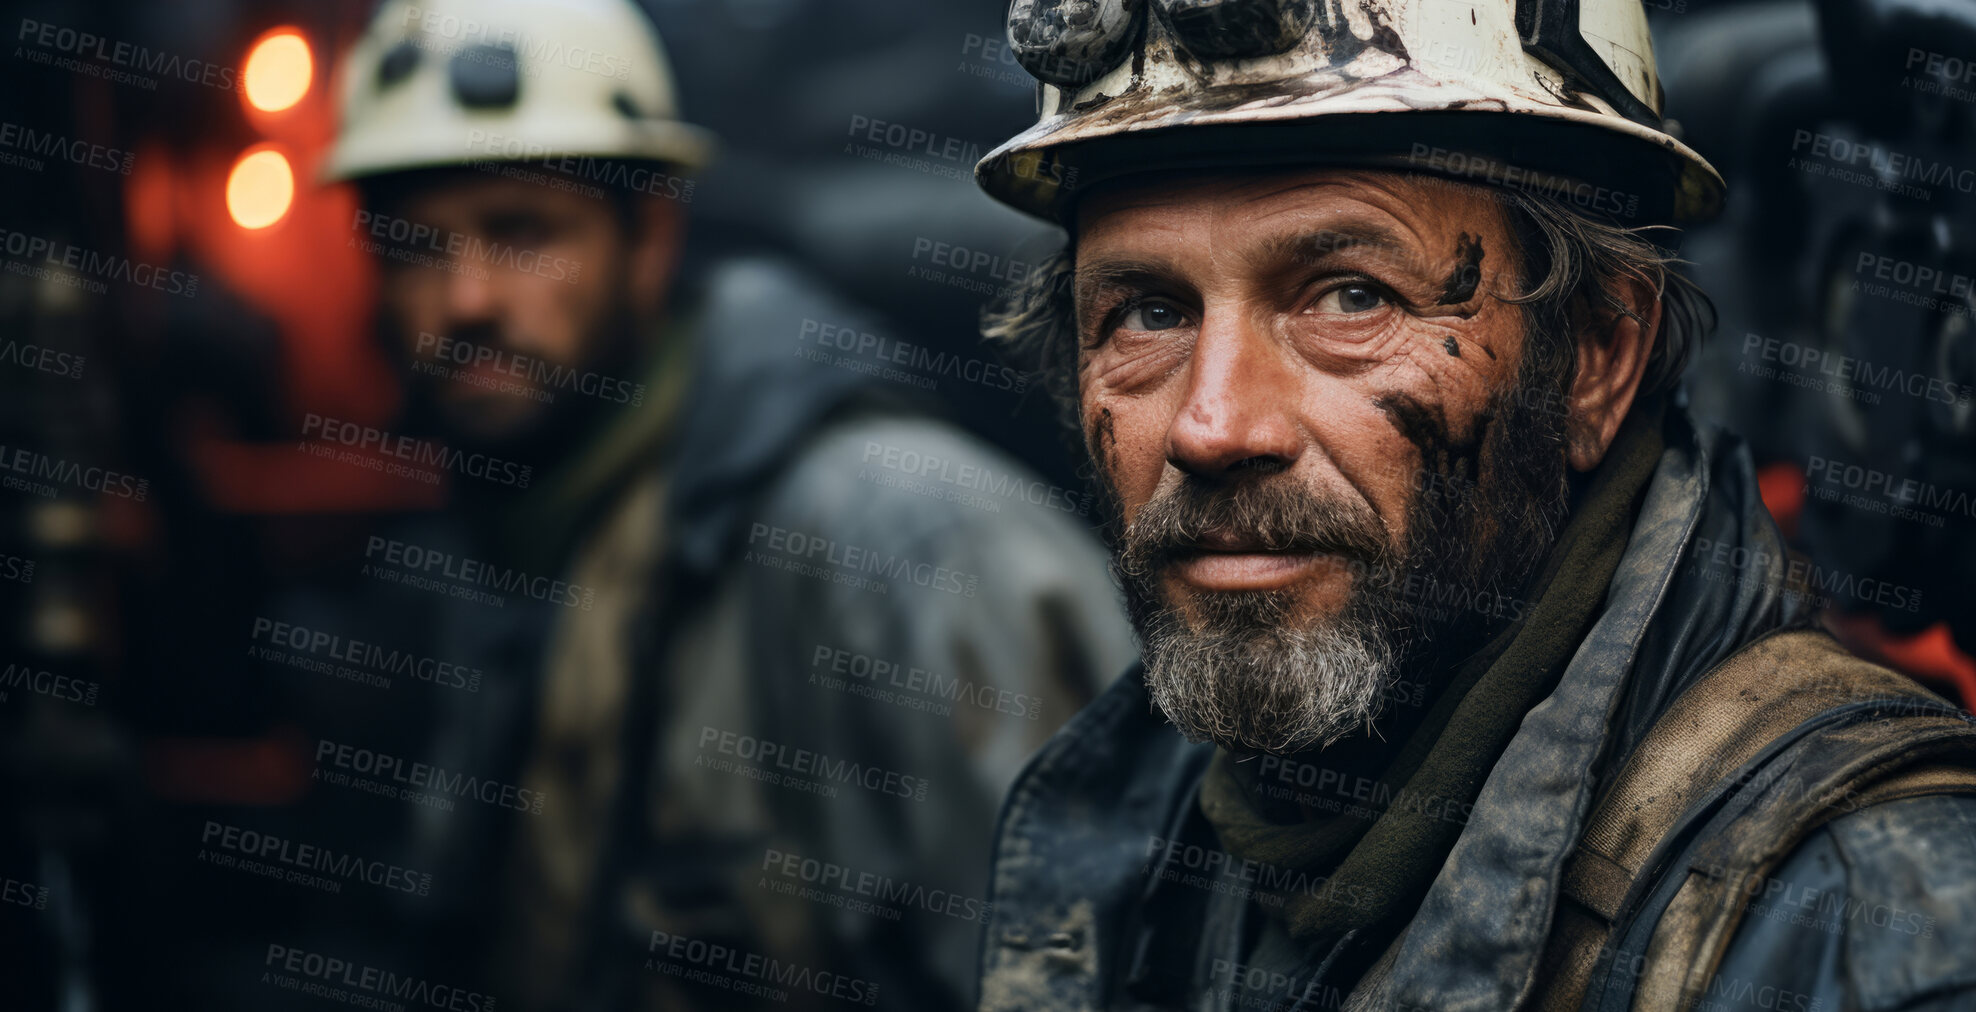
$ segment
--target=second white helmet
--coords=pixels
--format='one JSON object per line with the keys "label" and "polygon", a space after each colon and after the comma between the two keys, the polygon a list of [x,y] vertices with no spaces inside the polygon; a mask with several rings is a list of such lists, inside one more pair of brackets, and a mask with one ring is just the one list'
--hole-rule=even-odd
{"label": "second white helmet", "polygon": [[483,162],[579,157],[644,159],[690,169],[705,163],[713,145],[709,132],[680,121],[670,63],[650,19],[630,0],[388,0],[341,65],[341,128],[324,172],[326,180],[344,180],[406,170]]}

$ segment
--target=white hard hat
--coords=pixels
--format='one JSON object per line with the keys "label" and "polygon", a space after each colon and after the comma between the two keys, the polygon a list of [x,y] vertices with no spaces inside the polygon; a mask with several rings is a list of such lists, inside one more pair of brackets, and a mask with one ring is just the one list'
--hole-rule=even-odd
{"label": "white hard hat", "polygon": [[567,156],[655,160],[689,169],[704,164],[713,144],[710,133],[679,120],[670,62],[650,21],[631,0],[388,0],[342,64],[340,132],[323,173],[326,180],[342,180],[413,169],[491,161],[535,160]]}
{"label": "white hard hat", "polygon": [[1033,215],[1062,220],[1080,189],[1128,173],[1158,169],[1323,164],[1401,168],[1549,192],[1619,218],[1688,222],[1711,218],[1720,207],[1724,182],[1706,160],[1672,136],[1661,119],[1662,97],[1642,0],[1013,0],[1008,37],[1019,62],[1040,80],[1040,121],[981,160],[976,179],[991,196]]}

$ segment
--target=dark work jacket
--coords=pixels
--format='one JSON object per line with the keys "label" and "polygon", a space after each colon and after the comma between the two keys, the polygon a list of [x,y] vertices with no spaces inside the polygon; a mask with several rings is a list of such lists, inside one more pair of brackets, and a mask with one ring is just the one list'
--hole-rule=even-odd
{"label": "dark work jacket", "polygon": [[[1129,672],[1053,738],[1019,778],[1003,806],[992,871],[994,911],[984,936],[982,1009],[1420,1009],[1498,1012],[1529,1002],[1559,896],[1561,869],[1577,843],[1605,771],[1617,770],[1661,712],[1688,686],[1744,645],[1778,628],[1806,624],[1810,604],[1784,586],[1785,545],[1760,500],[1748,453],[1739,441],[1671,409],[1665,446],[1601,614],[1549,697],[1532,710],[1488,777],[1446,862],[1396,944],[1390,971],[1370,973],[1351,994],[1325,983],[1324,953],[1297,954],[1286,964],[1280,945],[1251,950],[1254,896],[1276,872],[1239,862],[1220,850],[1198,807],[1198,784],[1213,747],[1188,743],[1151,708],[1138,669]],[[1815,829],[1771,876],[1774,895],[1744,918],[1719,971],[1710,1007],[1789,1011],[1976,1007],[1976,798],[1925,797],[1866,807]],[[1628,994],[1606,991],[1590,1006],[1625,1008]]]}
{"label": "dark work jacket", "polygon": [[[692,331],[691,377],[671,441],[678,452],[633,455],[549,576],[597,592],[579,608],[512,595],[504,608],[390,584],[384,606],[428,627],[435,654],[491,673],[481,691],[430,693],[442,709],[413,754],[432,765],[518,785],[546,799],[538,814],[471,804],[411,825],[403,865],[444,870],[428,895],[392,895],[396,959],[412,944],[447,945],[457,980],[483,982],[505,1012],[540,1009],[737,1010],[863,1006],[919,1012],[969,1007],[995,808],[1026,758],[1133,656],[1131,636],[1088,521],[1038,494],[1046,484],[1016,461],[951,423],[916,413],[889,389],[919,389],[872,374],[886,361],[806,340],[803,327],[824,320],[861,335],[881,328],[782,261],[748,256],[712,269]],[[919,903],[878,903],[793,876],[774,856],[794,855],[909,890]],[[482,558],[454,517],[434,516],[400,539],[467,558]],[[782,776],[799,754],[849,780]],[[980,477],[971,485],[944,482],[929,462]],[[781,975],[731,971],[730,967],[773,959]],[[853,551],[885,564],[860,571],[843,561]],[[693,942],[684,959],[654,933]],[[348,945],[331,924],[324,946]]]}

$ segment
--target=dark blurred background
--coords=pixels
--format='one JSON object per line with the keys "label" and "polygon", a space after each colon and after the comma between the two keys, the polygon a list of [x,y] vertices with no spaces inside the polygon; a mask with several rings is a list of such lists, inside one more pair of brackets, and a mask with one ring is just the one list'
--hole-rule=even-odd
{"label": "dark blurred background", "polygon": [[[416,728],[418,714],[371,710],[362,693],[305,692],[246,655],[242,632],[285,587],[355,577],[326,570],[376,518],[433,509],[435,494],[292,452],[306,412],[381,424],[401,396],[369,333],[375,268],[347,238],[353,193],[310,183],[335,129],[330,73],[371,12],[366,2],[217,0],[171,3],[8,2],[9,49],[0,96],[0,334],[0,449],[132,476],[111,489],[0,490],[0,601],[5,601],[7,686],[0,689],[0,880],[0,1009],[264,1008],[249,980],[215,986],[207,966],[251,925],[316,924],[389,937],[391,911],[353,913],[337,900],[195,867],[190,845],[206,820],[253,812],[264,826],[314,824],[319,835],[361,838],[364,826],[309,807],[312,732],[352,719]],[[1765,500],[1804,555],[1800,570],[1846,642],[1976,704],[1976,506],[1976,351],[1969,278],[1976,275],[1976,7],[1920,3],[1649,0],[1672,117],[1731,182],[1730,213],[1683,244],[1722,321],[1689,377],[1696,406],[1746,435],[1762,470]],[[900,335],[972,355],[980,306],[1054,247],[1050,231],[980,197],[968,177],[972,160],[1032,121],[1035,90],[1004,48],[997,0],[653,0],[648,6],[673,57],[686,118],[714,129],[724,146],[692,202],[688,275],[730,256],[769,251],[796,261]],[[1078,475],[1044,399],[964,384],[928,404],[1067,485]],[[191,66],[242,67],[259,41],[286,31],[305,40],[314,75],[298,104],[264,112]],[[237,163],[264,150],[281,154],[298,182],[271,225],[247,229],[226,194]],[[900,124],[963,143],[962,154],[888,165],[848,148],[869,121]],[[41,24],[172,55],[182,70],[163,74],[36,43]],[[148,267],[119,277],[48,263],[41,251],[65,246]],[[93,146],[85,165],[38,153],[16,139],[52,135]]]}

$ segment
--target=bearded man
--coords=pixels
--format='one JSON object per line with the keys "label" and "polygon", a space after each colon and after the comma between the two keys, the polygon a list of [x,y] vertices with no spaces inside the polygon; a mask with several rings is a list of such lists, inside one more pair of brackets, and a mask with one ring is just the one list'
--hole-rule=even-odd
{"label": "bearded man", "polygon": [[1815,629],[1741,444],[1689,416],[1676,384],[1710,317],[1705,298],[1673,271],[1672,228],[1716,213],[1722,180],[1664,124],[1643,11],[1621,0],[1497,0],[1352,6],[1275,0],[1015,1],[1009,38],[1041,86],[1041,121],[982,161],[977,178],[995,198],[1067,227],[1068,248],[988,319],[987,333],[1030,359],[1076,423],[1113,513],[1111,544],[1144,659],[1043,749],[1004,803],[983,966],[984,1008],[1388,1009],[1631,1008],[1962,1008],[1976,1001],[1976,730],[1966,715],[1897,675],[1850,657]]}
{"label": "bearded man", "polygon": [[[483,691],[436,693],[418,739],[403,746],[434,767],[515,785],[534,811],[469,804],[389,823],[364,810],[365,849],[403,848],[405,865],[449,870],[410,907],[339,907],[402,933],[351,932],[435,977],[484,982],[503,1010],[828,1008],[959,1009],[970,1004],[987,843],[995,805],[1024,758],[1132,654],[1096,542],[1036,475],[952,424],[931,417],[855,356],[826,354],[821,334],[857,344],[880,328],[793,263],[765,252],[731,254],[684,273],[686,214],[713,138],[680,118],[670,61],[646,11],[630,0],[387,0],[344,62],[342,125],[328,175],[358,186],[357,238],[378,259],[380,335],[408,388],[402,430],[464,456],[537,466],[532,481],[451,481],[445,509],[381,524],[365,562],[382,567],[396,553],[490,576],[472,588],[523,587],[488,605],[483,594],[431,593],[433,565],[386,584],[348,623],[488,674]],[[844,881],[902,883],[927,902],[849,905]],[[943,467],[1000,491],[965,496],[938,480]],[[381,748],[368,716],[347,734]]]}

